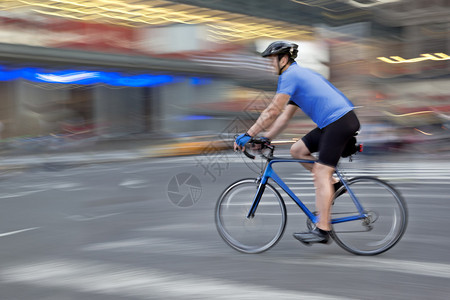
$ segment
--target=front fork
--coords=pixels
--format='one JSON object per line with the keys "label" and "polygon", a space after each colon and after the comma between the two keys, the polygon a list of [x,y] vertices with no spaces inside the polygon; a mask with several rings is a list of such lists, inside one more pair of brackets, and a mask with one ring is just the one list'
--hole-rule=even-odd
{"label": "front fork", "polygon": [[250,218],[253,218],[255,215],[256,210],[262,196],[265,190],[266,184],[262,182],[260,178],[258,178],[257,182],[259,182],[259,186],[258,187],[257,192],[253,201],[249,212],[247,216],[248,220]]}

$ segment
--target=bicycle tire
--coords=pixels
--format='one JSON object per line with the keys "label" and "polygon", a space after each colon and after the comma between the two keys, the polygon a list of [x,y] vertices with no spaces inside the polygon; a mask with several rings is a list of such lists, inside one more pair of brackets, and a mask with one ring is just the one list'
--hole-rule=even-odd
{"label": "bicycle tire", "polygon": [[[384,252],[392,248],[401,238],[406,230],[408,218],[407,206],[402,196],[393,186],[382,180],[375,177],[365,176],[351,178],[348,182],[350,189],[356,196],[367,215],[365,219],[334,224],[332,224],[331,236],[339,246],[351,253],[358,255],[376,255]],[[343,217],[350,215],[356,215],[357,211],[356,207],[347,190],[347,192],[334,199],[334,203],[332,209],[332,218]],[[335,195],[340,195],[338,190]]]}
{"label": "bicycle tire", "polygon": [[285,204],[279,192],[271,185],[267,183],[265,189],[253,218],[247,218],[247,216],[259,185],[257,179],[242,179],[232,184],[226,188],[217,201],[215,209],[215,219],[216,227],[220,236],[229,246],[238,251],[249,254],[260,253],[266,251],[275,245],[281,238],[284,232],[287,220],[287,216]]}

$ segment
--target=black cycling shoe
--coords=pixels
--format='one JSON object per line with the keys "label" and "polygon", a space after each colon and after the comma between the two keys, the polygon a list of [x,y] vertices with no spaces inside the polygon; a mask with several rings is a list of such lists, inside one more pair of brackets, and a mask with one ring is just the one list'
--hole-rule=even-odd
{"label": "black cycling shoe", "polygon": [[[333,185],[335,193],[340,189],[343,185],[341,181],[339,181],[333,184]],[[347,192],[346,188],[344,188],[338,193],[340,194],[337,194],[335,198],[339,197],[340,196],[345,193]]]}
{"label": "black cycling shoe", "polygon": [[295,233],[293,234],[294,238],[295,238],[304,244],[309,246],[310,244],[315,243],[320,243],[327,244],[332,241],[331,240],[330,236],[328,231],[325,231],[320,229],[316,227],[308,232]]}

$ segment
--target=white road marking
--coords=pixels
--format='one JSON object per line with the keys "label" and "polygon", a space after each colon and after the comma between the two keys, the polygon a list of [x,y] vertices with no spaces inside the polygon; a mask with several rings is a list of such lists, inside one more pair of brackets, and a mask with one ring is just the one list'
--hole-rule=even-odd
{"label": "white road marking", "polygon": [[443,278],[450,278],[450,264],[413,261],[390,259],[367,257],[358,257],[354,256],[350,257],[336,256],[328,256],[317,260],[305,259],[273,259],[275,262],[292,265],[292,264],[305,265],[305,264],[309,265],[333,267],[339,267],[354,268],[374,271],[403,273],[421,276],[427,276]]}
{"label": "white road marking", "polygon": [[339,299],[350,299],[330,295],[293,290],[278,289],[274,287],[235,282],[233,281],[195,275],[171,272],[151,268],[136,268],[123,265],[81,260],[49,260],[5,268],[0,271],[0,280],[7,283],[25,283],[40,287],[67,289],[87,293],[91,293],[122,297],[133,297],[139,299],[219,299],[307,299],[316,300]]}
{"label": "white road marking", "polygon": [[288,183],[287,180],[293,180],[293,183],[298,183],[300,181],[310,181],[312,184],[313,180],[312,177],[309,175],[305,175],[301,177],[281,177],[284,182]]}
{"label": "white road marking", "polygon": [[291,190],[303,190],[310,191],[314,190],[314,187],[313,186],[303,187],[292,187],[289,185],[288,185]]}
{"label": "white road marking", "polygon": [[[301,198],[302,197],[315,197],[314,188],[311,188],[308,190],[313,192],[311,193],[307,193],[301,192],[303,193],[298,193],[297,196]],[[299,190],[296,188],[291,188],[292,191]],[[289,197],[288,199],[290,199]]]}
{"label": "white road marking", "polygon": [[34,227],[32,228],[28,228],[20,230],[10,232],[2,233],[1,232],[0,237],[3,237],[12,235],[24,232],[35,230],[41,228],[39,227]]}
{"label": "white road marking", "polygon": [[193,242],[188,240],[174,239],[155,237],[157,238],[139,238],[123,240],[111,242],[90,244],[81,248],[82,251],[105,251],[133,253],[155,254],[156,253],[168,255],[182,255],[208,257],[216,256],[219,253],[223,253],[228,249],[224,247],[224,244],[219,241],[216,243],[207,243],[209,244]]}
{"label": "white road marking", "polygon": [[[432,245],[435,247],[439,245],[439,246],[446,247],[448,246],[448,241],[437,236],[432,236],[424,234],[420,235],[416,234],[412,236],[411,235],[407,235],[403,236],[401,242],[418,243]],[[447,209],[448,207],[447,205],[446,207],[442,207],[442,209]]]}
{"label": "white road marking", "polygon": [[[285,264],[292,264],[337,267],[356,268],[367,270],[373,270],[385,272],[393,272],[435,277],[446,278],[450,278],[450,264],[402,260],[352,256],[348,257],[342,256],[328,256],[317,260],[297,258],[299,259],[271,258],[273,262]],[[205,243],[197,242],[195,243],[185,240],[162,238],[137,238],[135,239],[123,240],[114,242],[93,244],[83,247],[82,250],[87,251],[107,251],[137,253],[156,253],[168,255],[199,256],[216,256],[225,251],[227,246],[222,243]],[[268,258],[255,255],[250,258],[266,262]]]}
{"label": "white road marking", "polygon": [[25,196],[36,193],[42,192],[48,190],[46,189],[42,189],[40,190],[26,191],[22,192],[12,193],[1,193],[0,195],[0,199],[14,198],[19,197]]}
{"label": "white road marking", "polygon": [[89,221],[94,220],[101,219],[109,217],[114,216],[121,214],[122,213],[113,213],[109,214],[101,215],[91,217],[87,217],[78,215],[73,215],[66,217],[69,219],[76,221]]}
{"label": "white road marking", "polygon": [[[425,199],[429,198],[438,199],[450,199],[450,195],[437,194],[433,194],[431,197],[429,193],[417,194],[408,194],[402,193],[403,198],[407,198],[405,199],[412,198],[420,198]],[[426,207],[430,207],[429,203]],[[435,208],[436,208],[436,206],[432,206]]]}
{"label": "white road marking", "polygon": [[147,180],[135,179],[126,179],[120,183],[119,182],[119,186],[121,186],[129,188],[143,188],[149,186],[149,182]]}
{"label": "white road marking", "polygon": [[45,189],[47,190],[52,189],[64,189],[77,187],[81,184],[78,183],[70,182],[43,182],[45,183],[26,184],[21,186],[22,188]]}
{"label": "white road marking", "polygon": [[181,231],[179,230],[191,232],[194,231],[209,231],[212,229],[208,226],[205,226],[205,224],[195,223],[179,223],[177,224],[172,224],[162,225],[147,227],[143,227],[135,229],[134,230],[134,231],[141,232],[162,232]]}
{"label": "white road marking", "polygon": [[40,183],[21,185],[20,188],[23,189],[31,189],[31,190],[13,193],[0,193],[0,199],[14,198],[21,197],[33,194],[47,191],[52,190],[76,191],[87,189],[83,187],[78,183],[70,182],[46,182],[44,183]]}

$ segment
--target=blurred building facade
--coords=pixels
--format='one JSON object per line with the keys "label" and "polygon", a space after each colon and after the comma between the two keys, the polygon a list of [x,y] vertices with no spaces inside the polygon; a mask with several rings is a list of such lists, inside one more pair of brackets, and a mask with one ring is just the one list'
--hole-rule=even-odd
{"label": "blurred building facade", "polygon": [[[3,139],[30,136],[66,135],[83,138],[87,137],[114,138],[132,135],[159,133],[176,134],[221,134],[237,117],[243,119],[254,118],[270,99],[276,86],[276,76],[269,71],[266,63],[256,52],[276,38],[300,42],[299,63],[314,69],[332,81],[354,102],[364,123],[374,125],[386,124],[409,129],[408,133],[396,139],[446,135],[450,110],[449,59],[450,49],[449,0],[383,1],[298,1],[294,0],[272,1],[221,1],[142,1],[120,0],[109,3],[101,1],[0,1],[0,91],[2,98],[0,109]],[[287,133],[296,137],[314,126],[300,114]]]}

